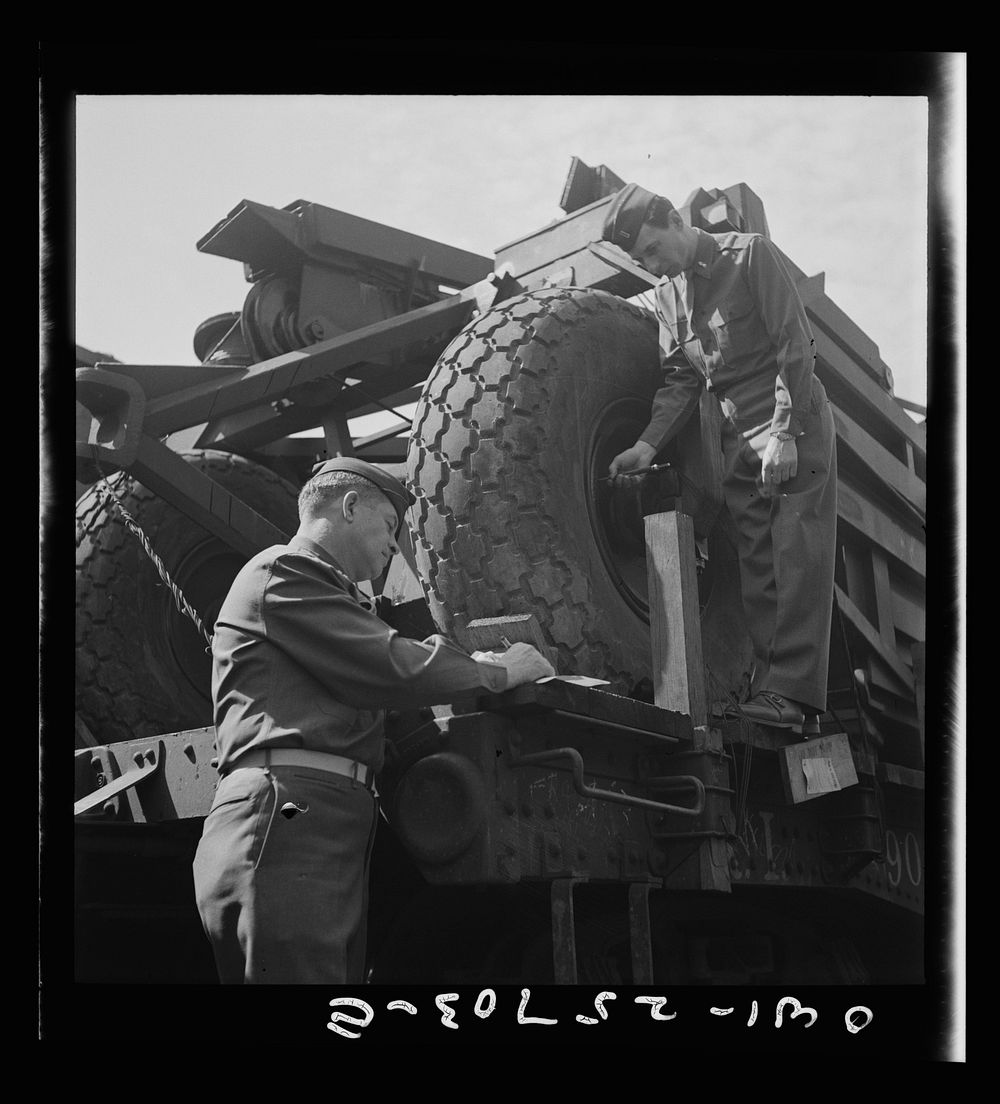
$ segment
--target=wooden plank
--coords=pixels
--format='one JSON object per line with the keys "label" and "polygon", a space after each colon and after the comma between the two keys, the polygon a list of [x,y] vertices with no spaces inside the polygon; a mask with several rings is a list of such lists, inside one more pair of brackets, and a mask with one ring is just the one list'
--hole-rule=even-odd
{"label": "wooden plank", "polygon": [[925,762],[925,689],[926,667],[926,651],[924,642],[913,645],[912,651],[914,664],[914,678],[921,752],[921,762]]}
{"label": "wooden plank", "polygon": [[900,680],[904,687],[912,687],[913,681],[912,673],[905,663],[900,659],[894,648],[889,648],[872,625],[840,587],[835,585],[835,596],[841,612],[884,663]]}
{"label": "wooden plank", "polygon": [[908,440],[913,444],[915,451],[921,455],[925,454],[924,436],[915,424],[889,394],[885,391],[848,357],[836,342],[823,330],[817,328],[814,332],[818,357],[816,372],[823,383],[832,382],[831,390],[837,386],[846,387],[869,417],[874,417],[881,426],[903,441]]}
{"label": "wooden plank", "polygon": [[883,384],[891,382],[891,377],[881,359],[877,344],[862,331],[836,303],[825,294],[810,303],[808,310],[817,325],[823,328],[844,351],[855,362],[884,389]]}
{"label": "wooden plank", "polygon": [[[876,654],[872,654],[867,658],[866,674],[870,697],[872,692],[883,695],[888,694],[895,698],[901,697],[907,699],[912,698],[912,680],[907,682],[897,674]],[[908,667],[902,656],[897,654],[897,658]]]}
{"label": "wooden plank", "polygon": [[707,723],[707,700],[700,628],[700,616],[695,556],[694,519],[681,511],[648,515],[644,520],[649,590],[650,623],[653,657],[654,702],[660,707],[689,715],[697,728]]}
{"label": "wooden plank", "polygon": [[778,759],[786,800],[791,804],[799,804],[857,784],[858,778],[847,733],[838,733],[789,745],[781,749]]}
{"label": "wooden plank", "polygon": [[895,649],[896,645],[894,615],[892,601],[891,584],[886,556],[879,550],[873,549],[871,555],[877,614],[879,635],[888,647]]}
{"label": "wooden plank", "polygon": [[925,637],[925,625],[926,617],[924,607],[899,588],[899,584],[895,584],[892,589],[891,598],[893,610],[893,620],[897,630],[916,641],[923,641]]}
{"label": "wooden plank", "polygon": [[[808,299],[803,296],[803,304],[807,309],[807,314],[820,326],[842,347],[846,354],[854,360],[878,382],[892,378],[882,360],[877,345],[826,293],[821,283],[817,294],[813,284]],[[810,281],[815,281],[817,277],[806,277],[803,271],[782,252],[782,256],[794,279],[810,288]]]}
{"label": "wooden plank", "polygon": [[[679,741],[689,742],[692,735],[692,724],[689,716],[598,689],[555,679],[541,683],[529,683],[498,694],[482,693],[474,695],[477,708],[518,716],[539,716],[548,711],[572,715],[584,725],[592,719],[603,728],[609,726],[632,730],[637,737],[648,736],[650,743],[661,746],[666,742],[672,747]],[[566,731],[565,724],[560,732],[560,738]]]}
{"label": "wooden plank", "polygon": [[[840,409],[832,405],[832,412],[839,442],[861,460],[872,475],[901,495],[922,513],[926,508],[926,485],[912,470],[903,464]],[[912,445],[907,441],[908,454],[912,457]]]}
{"label": "wooden plank", "polygon": [[846,539],[842,533],[843,574],[846,592],[855,606],[872,624],[877,620],[877,610],[872,573],[870,546],[866,543]]}
{"label": "wooden plank", "polygon": [[925,790],[925,772],[920,770],[892,763],[878,763],[878,778],[887,784],[921,790]]}
{"label": "wooden plank", "polygon": [[849,525],[869,542],[881,548],[920,576],[926,576],[926,548],[924,542],[901,527],[881,509],[869,500],[842,476],[838,481],[838,518]]}

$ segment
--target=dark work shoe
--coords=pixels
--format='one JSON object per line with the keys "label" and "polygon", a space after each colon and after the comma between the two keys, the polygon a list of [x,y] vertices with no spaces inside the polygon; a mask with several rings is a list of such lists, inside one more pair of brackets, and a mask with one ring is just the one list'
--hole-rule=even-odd
{"label": "dark work shoe", "polygon": [[797,733],[802,733],[805,716],[802,707],[776,693],[765,690],[760,692],[740,707],[740,711],[746,718],[755,723],[783,729],[790,729]]}

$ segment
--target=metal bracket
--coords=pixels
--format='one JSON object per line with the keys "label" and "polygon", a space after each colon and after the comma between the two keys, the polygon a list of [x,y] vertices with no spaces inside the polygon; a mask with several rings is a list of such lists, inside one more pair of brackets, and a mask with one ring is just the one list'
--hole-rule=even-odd
{"label": "metal bracket", "polygon": [[128,789],[153,776],[161,767],[164,757],[164,740],[158,740],[142,753],[137,753],[137,763],[136,767],[94,791],[86,797],[76,802],[74,806],[74,816],[78,816],[86,813]]}
{"label": "metal bracket", "polygon": [[650,890],[662,886],[662,879],[656,879],[645,882],[630,883],[628,902],[632,983],[637,985],[652,984],[654,980],[653,965],[652,938],[648,900]]}
{"label": "metal bracket", "polygon": [[556,984],[576,985],[578,977],[577,968],[573,892],[576,885],[588,879],[581,877],[554,878],[550,888],[554,979]]}
{"label": "metal bracket", "polygon": [[569,746],[546,751],[511,757],[507,762],[510,768],[547,763],[562,759],[570,760],[574,788],[578,794],[584,797],[648,809],[655,812],[697,816],[703,812],[705,803],[705,788],[701,779],[691,775],[680,775],[670,779],[670,783],[677,783],[672,788],[693,788],[696,794],[695,804],[689,807],[673,805],[590,786],[583,781],[584,761],[578,750]]}
{"label": "metal bracket", "polygon": [[91,482],[112,471],[127,468],[136,460],[146,403],[145,393],[140,385],[130,377],[100,369],[84,368],[76,371],[76,400],[88,410],[96,421],[88,440],[76,442],[77,478],[84,482]]}

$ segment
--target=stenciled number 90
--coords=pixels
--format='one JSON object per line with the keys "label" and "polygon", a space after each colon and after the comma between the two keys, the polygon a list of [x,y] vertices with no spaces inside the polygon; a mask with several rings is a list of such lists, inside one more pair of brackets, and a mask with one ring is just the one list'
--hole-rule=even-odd
{"label": "stenciled number 90", "polygon": [[891,829],[887,829],[885,855],[890,885],[895,889],[901,881],[904,865],[907,878],[914,887],[919,886],[922,880],[922,863],[919,842],[913,832],[907,831],[904,836],[902,850],[895,832]]}

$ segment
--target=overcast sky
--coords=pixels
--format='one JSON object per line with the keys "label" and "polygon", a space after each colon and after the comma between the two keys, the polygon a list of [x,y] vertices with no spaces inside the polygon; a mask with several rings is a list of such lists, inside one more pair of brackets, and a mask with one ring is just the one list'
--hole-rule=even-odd
{"label": "overcast sky", "polygon": [[925,97],[255,96],[80,96],[76,101],[76,341],[132,363],[195,364],[192,339],[196,325],[211,315],[240,309],[248,287],[239,262],[197,253],[195,243],[244,198],[279,207],[303,198],[492,257],[496,248],[563,215],[557,204],[573,155],[682,203],[692,190],[746,183],[762,198],[773,239],[807,275],[825,271],[827,294],[870,336],[894,374],[898,396],[926,402],[927,104]]}

